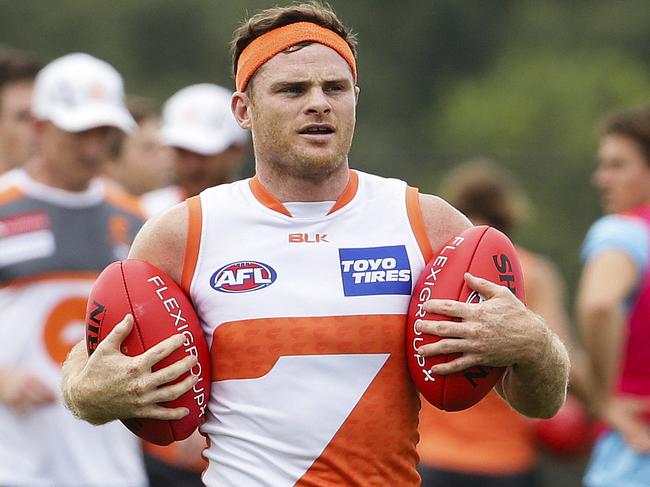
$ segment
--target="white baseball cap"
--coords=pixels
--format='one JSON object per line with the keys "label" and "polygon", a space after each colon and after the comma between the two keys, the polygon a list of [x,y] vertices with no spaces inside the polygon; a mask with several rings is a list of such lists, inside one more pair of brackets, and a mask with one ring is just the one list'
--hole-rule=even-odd
{"label": "white baseball cap", "polygon": [[61,129],[70,132],[77,132],[103,126],[115,127],[125,132],[133,130],[137,125],[124,103],[124,91],[122,77],[111,65],[90,55],[82,53],[72,53],[59,58],[46,65],[36,76],[33,93],[32,113],[37,118],[49,121]]}
{"label": "white baseball cap", "polygon": [[224,151],[233,144],[245,144],[248,138],[248,133],[239,127],[231,111],[231,100],[232,92],[218,85],[205,83],[192,85],[182,89],[169,98],[162,110],[161,136],[164,144],[170,146],[177,147],[204,155],[213,155]]}

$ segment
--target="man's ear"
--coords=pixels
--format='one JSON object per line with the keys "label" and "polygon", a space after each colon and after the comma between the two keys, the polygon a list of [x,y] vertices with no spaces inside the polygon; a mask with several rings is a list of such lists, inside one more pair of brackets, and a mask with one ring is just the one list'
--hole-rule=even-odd
{"label": "man's ear", "polygon": [[354,89],[356,104],[358,104],[359,100],[360,93],[360,89],[359,86],[355,85]]}
{"label": "man's ear", "polygon": [[235,92],[232,97],[231,102],[231,109],[233,114],[239,125],[243,129],[251,129],[251,115],[250,111],[252,102],[249,96],[244,92]]}
{"label": "man's ear", "polygon": [[33,116],[31,118],[31,122],[32,128],[33,130],[38,131],[42,130],[45,123],[44,121],[40,119]]}
{"label": "man's ear", "polygon": [[47,122],[41,119],[40,119],[33,116],[31,118],[31,127],[33,132],[36,137],[40,137],[43,132],[44,132]]}

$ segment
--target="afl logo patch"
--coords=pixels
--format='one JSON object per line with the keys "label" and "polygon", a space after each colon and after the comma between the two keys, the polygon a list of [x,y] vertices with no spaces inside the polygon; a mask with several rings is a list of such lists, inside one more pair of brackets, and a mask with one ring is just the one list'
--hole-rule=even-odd
{"label": "afl logo patch", "polygon": [[240,261],[228,264],[222,267],[213,274],[210,279],[210,286],[217,291],[227,293],[240,293],[254,291],[270,286],[277,279],[277,273],[271,266],[259,262],[251,261]]}

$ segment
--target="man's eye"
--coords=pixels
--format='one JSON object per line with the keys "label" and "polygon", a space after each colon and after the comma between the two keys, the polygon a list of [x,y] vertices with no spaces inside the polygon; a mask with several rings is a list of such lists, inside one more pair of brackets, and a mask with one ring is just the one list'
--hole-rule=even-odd
{"label": "man's eye", "polygon": [[325,90],[331,92],[343,91],[343,87],[344,86],[336,84],[338,85],[331,85],[326,87]]}
{"label": "man's eye", "polygon": [[281,89],[281,91],[285,93],[296,94],[302,93],[304,91],[302,87],[296,86],[288,86]]}

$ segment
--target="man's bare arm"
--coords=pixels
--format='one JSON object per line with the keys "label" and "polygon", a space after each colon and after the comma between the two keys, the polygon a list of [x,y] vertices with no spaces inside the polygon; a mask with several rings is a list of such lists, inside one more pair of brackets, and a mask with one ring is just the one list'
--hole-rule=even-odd
{"label": "man's bare arm", "polygon": [[[163,369],[152,373],[151,367],[181,345],[183,341],[182,335],[174,335],[137,357],[129,357],[121,353],[120,344],[132,329],[132,319],[129,315],[98,346],[93,355],[89,358],[83,341],[75,345],[63,366],[63,393],[66,404],[77,416],[94,424],[101,424],[112,420],[136,417],[158,419],[179,419],[190,412],[184,408],[171,409],[162,407],[157,404],[175,399],[191,388],[197,377],[191,376],[175,385],[164,385],[191,369],[196,363],[196,357],[187,357]],[[179,283],[181,277],[187,233],[188,212],[186,204],[180,204],[146,223],[134,241],[129,257],[143,259],[158,267]]]}
{"label": "man's bare arm", "polygon": [[632,258],[625,252],[613,249],[597,254],[587,262],[583,270],[579,286],[577,301],[578,320],[584,343],[589,355],[591,385],[590,404],[592,411],[620,433],[629,446],[642,453],[650,453],[650,435],[646,426],[645,415],[650,408],[650,402],[647,398],[629,395],[613,394],[615,378],[619,372],[621,353],[624,345],[625,321],[622,310],[623,303],[636,286],[640,276]]}
{"label": "man's bare arm", "polygon": [[24,414],[37,407],[55,402],[57,397],[54,391],[37,377],[28,371],[5,368],[0,368],[0,403],[8,407],[18,414]]}
{"label": "man's bare arm", "polygon": [[[481,304],[472,304],[446,300],[431,300],[424,306],[428,312],[459,318],[463,322],[447,321],[422,322],[422,331],[447,338],[421,348],[424,356],[462,352],[460,357],[448,363],[436,365],[433,369],[434,373],[447,374],[458,372],[473,365],[508,366],[506,373],[497,389],[513,408],[528,416],[537,417],[551,417],[565,401],[569,369],[569,361],[566,349],[557,336],[538,315],[529,310],[508,290],[495,284],[468,274],[465,279],[469,287],[480,292],[488,299]],[[438,198],[422,195],[419,199],[433,249],[438,248],[452,236],[468,227],[470,223],[463,215]]]}
{"label": "man's bare arm", "polygon": [[639,277],[633,261],[626,253],[612,250],[601,253],[587,262],[582,272],[577,295],[577,308],[578,322],[584,344],[590,358],[590,366],[594,376],[594,385],[598,384],[598,390],[594,391],[600,400],[607,396],[612,387],[613,378],[617,371],[623,342],[624,320],[622,313],[622,303],[635,286]]}
{"label": "man's bare arm", "polygon": [[570,378],[570,391],[584,403],[588,403],[588,390],[590,382],[587,357],[583,347],[574,340],[570,328],[570,320],[566,306],[566,284],[556,266],[549,260],[544,257],[533,255],[534,262],[525,269],[526,295],[526,303],[528,308],[541,316],[549,327],[556,333],[567,349],[571,361]]}

